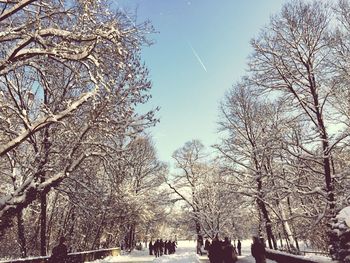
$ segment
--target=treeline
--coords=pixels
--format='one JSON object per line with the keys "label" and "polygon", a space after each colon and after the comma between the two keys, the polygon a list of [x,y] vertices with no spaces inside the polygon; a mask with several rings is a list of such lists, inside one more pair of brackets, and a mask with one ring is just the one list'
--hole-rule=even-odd
{"label": "treeline", "polygon": [[[350,77],[350,40],[350,10],[349,1],[342,0],[335,3],[328,1],[291,1],[285,4],[279,13],[271,17],[270,21],[251,42],[252,52],[249,57],[246,74],[227,93],[220,106],[219,126],[221,142],[214,146],[217,151],[216,157],[205,158],[199,142],[193,141],[188,143],[179,151],[174,156],[181,171],[175,180],[169,182],[174,191],[188,204],[198,234],[207,234],[212,237],[215,233],[236,237],[256,235],[264,235],[270,248],[276,248],[282,245],[290,251],[298,251],[300,240],[321,249],[328,250],[328,245],[337,242],[329,234],[329,221],[338,211],[349,204],[350,177],[349,173]],[[191,195],[185,195],[182,191],[190,191]]]}
{"label": "treeline", "polygon": [[27,1],[1,1],[0,6],[0,135],[0,257],[22,257],[48,254],[61,236],[66,236],[70,251],[88,250],[103,247],[119,246],[122,241],[125,248],[134,246],[136,236],[147,236],[149,232],[156,232],[155,221],[162,220],[164,205],[159,200],[157,206],[153,205],[155,197],[163,198],[153,194],[161,183],[159,174],[163,173],[164,167],[157,159],[152,141],[146,134],[146,129],[156,124],[155,109],[142,113],[136,109],[138,105],[146,103],[150,97],[151,82],[148,78],[148,71],[140,59],[141,46],[149,44],[147,35],[154,30],[148,23],[136,24],[133,16],[106,7],[110,4],[104,1],[91,1],[31,0]]}
{"label": "treeline", "polygon": [[332,241],[327,236],[327,224],[337,211],[347,205],[348,200],[349,176],[348,170],[349,154],[349,89],[348,85],[349,29],[349,1],[339,1],[335,6],[328,2],[310,1],[292,1],[284,5],[280,13],[272,17],[269,23],[251,43],[253,51],[248,60],[248,73],[227,94],[221,106],[222,118],[219,125],[228,135],[217,148],[222,155],[230,171],[235,171],[242,182],[236,181],[237,188],[242,184],[254,186],[246,192],[255,197],[258,212],[270,247],[277,248],[277,233],[283,235],[288,245],[298,248],[298,239],[308,240],[317,246],[326,249]]}
{"label": "treeline", "polygon": [[[109,9],[104,1],[30,1],[1,3],[0,26],[0,130],[0,257],[47,254],[60,236],[66,236],[70,248],[75,251],[122,245],[131,249],[136,241],[171,232],[170,225],[181,234],[188,232],[214,237],[217,233],[234,238],[242,238],[262,234],[266,239],[270,248],[276,248],[283,243],[290,251],[299,249],[300,240],[323,250],[336,241],[328,237],[330,219],[349,202],[349,155],[350,95],[349,83],[350,31],[350,2],[290,1],[281,9],[251,42],[252,52],[249,57],[247,73],[227,93],[220,106],[219,130],[220,142],[214,146],[215,154],[210,154],[199,141],[192,140],[174,152],[175,170],[169,171],[157,158],[152,141],[146,134],[147,128],[156,124],[155,110],[143,113],[138,112],[136,107],[149,101],[151,85],[147,70],[140,60],[140,49],[148,43],[147,34],[153,30],[147,23],[137,25],[130,15]],[[180,205],[168,206],[179,201]],[[172,212],[171,218],[164,218]]]}

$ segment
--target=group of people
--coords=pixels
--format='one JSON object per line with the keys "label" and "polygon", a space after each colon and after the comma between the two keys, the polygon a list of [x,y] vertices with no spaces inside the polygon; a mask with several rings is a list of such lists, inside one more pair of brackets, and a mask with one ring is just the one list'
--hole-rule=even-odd
{"label": "group of people", "polygon": [[[220,240],[217,235],[211,242],[206,238],[203,249],[207,251],[210,263],[233,263],[237,261],[237,256],[241,254],[241,242],[238,238],[237,245],[237,251],[235,246],[232,245],[230,240],[226,237],[222,240]],[[155,257],[159,257],[163,255],[175,253],[176,247],[176,241],[157,239],[153,244],[152,239],[149,243],[149,255],[155,255]],[[266,263],[266,255],[265,246],[263,240],[258,237],[254,236],[253,238],[253,242],[251,246],[251,253],[254,258],[256,263]],[[67,256],[68,250],[65,244],[65,238],[61,237],[58,245],[53,248],[52,253],[49,262],[56,263],[64,263]],[[197,246],[197,253],[203,254],[200,247],[204,244],[203,243],[202,239],[199,239],[199,252]]]}
{"label": "group of people", "polygon": [[206,240],[204,245],[204,249],[208,252],[208,256],[211,263],[233,263],[237,261],[237,255],[241,255],[241,244],[240,240],[238,240],[237,245],[237,249],[236,251],[236,247],[232,245],[230,240],[226,237],[222,240],[220,240],[217,235],[211,242],[207,239]]}
{"label": "group of people", "polygon": [[149,243],[149,254],[152,255],[153,255],[154,253],[155,257],[159,257],[163,255],[171,254],[175,253],[176,247],[176,241],[167,240],[163,241],[162,239],[158,239],[153,243],[152,244],[152,239]]}
{"label": "group of people", "polygon": [[[231,244],[231,241],[226,236],[224,240],[220,240],[217,235],[211,242],[207,239],[204,244],[204,250],[207,251],[210,263],[232,263],[236,262],[238,258],[237,256],[241,256],[241,242],[238,238],[237,244],[237,248]],[[251,246],[251,253],[254,258],[256,263],[266,263],[266,255],[265,244],[262,238],[254,236],[253,238],[253,242]],[[197,253],[202,255],[200,248],[198,252],[198,246],[197,249]],[[201,239],[199,239],[199,247],[201,246]]]}

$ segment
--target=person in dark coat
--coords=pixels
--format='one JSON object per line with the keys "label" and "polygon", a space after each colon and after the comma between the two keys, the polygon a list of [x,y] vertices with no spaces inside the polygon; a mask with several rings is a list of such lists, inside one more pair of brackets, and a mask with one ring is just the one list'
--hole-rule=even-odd
{"label": "person in dark coat", "polygon": [[162,256],[164,251],[164,243],[162,239],[160,239],[159,246],[160,256]]}
{"label": "person in dark coat", "polygon": [[172,241],[171,246],[172,254],[176,252],[177,244],[176,246],[177,242],[176,241]]}
{"label": "person in dark coat", "polygon": [[266,253],[264,245],[261,242],[258,237],[254,236],[253,239],[253,243],[251,246],[251,253],[254,258],[256,263],[266,263]]}
{"label": "person in dark coat", "polygon": [[241,256],[241,242],[239,238],[237,244],[238,255]]}
{"label": "person in dark coat", "polygon": [[153,255],[153,248],[152,239],[149,243],[149,255]]}
{"label": "person in dark coat", "polygon": [[159,239],[157,239],[154,244],[153,247],[153,249],[155,257],[159,257],[160,255],[160,243]]}
{"label": "person in dark coat", "polygon": [[223,254],[223,263],[233,263],[237,261],[237,254],[235,249],[232,245],[228,238],[229,237],[225,237],[225,238],[222,244]]}
{"label": "person in dark coat", "polygon": [[166,244],[166,248],[169,255],[172,254],[172,242],[173,241],[169,240],[168,241]]}
{"label": "person in dark coat", "polygon": [[65,263],[67,259],[68,251],[66,244],[65,246],[65,241],[66,241],[65,237],[61,237],[59,241],[59,244],[53,248],[51,257],[50,258],[49,262],[56,263]]}
{"label": "person in dark coat", "polygon": [[213,240],[211,245],[209,248],[209,253],[208,258],[209,256],[210,263],[222,263],[223,261],[222,245],[218,237],[218,235],[216,235],[216,236]]}
{"label": "person in dark coat", "polygon": [[169,250],[168,241],[169,240],[165,240],[164,243],[164,255],[170,254]]}
{"label": "person in dark coat", "polygon": [[201,249],[203,245],[203,239],[202,235],[198,235],[197,242],[197,254],[203,255],[202,254],[202,250]]}
{"label": "person in dark coat", "polygon": [[208,239],[207,237],[204,244],[204,251],[205,249],[208,253],[209,248],[211,244],[209,240]]}

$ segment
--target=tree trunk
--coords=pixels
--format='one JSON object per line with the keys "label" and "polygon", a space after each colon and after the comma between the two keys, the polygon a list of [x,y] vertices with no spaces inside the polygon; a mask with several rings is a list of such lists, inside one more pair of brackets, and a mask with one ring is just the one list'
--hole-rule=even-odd
{"label": "tree trunk", "polygon": [[127,235],[125,237],[125,247],[130,250],[132,250],[134,242],[134,236],[135,238],[134,231],[134,224],[130,223],[129,225],[128,223],[128,228],[127,228],[128,230]]}
{"label": "tree trunk", "polygon": [[[294,233],[293,236],[295,244],[296,247],[299,252],[300,250],[297,237],[295,234],[296,233],[293,221],[292,220],[290,224],[291,226],[292,232]],[[288,208],[289,212],[289,216],[292,217],[293,217],[293,214],[290,201],[290,197],[288,195],[287,200]]]}
{"label": "tree trunk", "polygon": [[[287,221],[287,217],[284,208],[281,203],[280,201],[281,199],[279,194],[275,192],[276,200],[276,205],[280,214],[281,223],[282,223],[283,232],[285,235],[287,245],[289,252],[291,247],[294,247],[294,242],[295,238],[290,226],[289,222]],[[271,166],[270,164],[267,168],[265,165],[266,173],[270,172],[272,176],[272,172]],[[289,197],[287,197],[289,209],[290,213],[291,213],[290,203],[289,201]],[[273,186],[275,186],[275,182],[272,177],[272,178],[271,182]],[[282,167],[282,171],[283,175],[285,175],[285,171]]]}
{"label": "tree trunk", "polygon": [[18,238],[20,247],[21,257],[23,258],[27,257],[27,252],[26,243],[25,232],[23,216],[22,210],[18,212],[17,213],[17,220],[18,234]]}
{"label": "tree trunk", "polygon": [[[331,168],[329,154],[327,155],[325,154],[325,157],[323,161],[324,165],[325,178],[326,184],[327,195],[327,199],[329,203],[329,209],[330,207],[329,214],[332,218],[333,217],[336,215],[335,212],[335,203],[334,190],[333,181],[331,175]],[[328,150],[329,144],[328,146],[328,141],[326,141],[328,139],[325,135],[325,142],[324,140],[323,143],[323,152],[326,153]]]}
{"label": "tree trunk", "polygon": [[283,241],[280,233],[278,233],[278,237],[279,235],[281,250],[283,247]]}
{"label": "tree trunk", "polygon": [[294,247],[295,239],[294,235],[293,234],[290,226],[287,220],[286,221],[286,216],[283,208],[279,203],[281,215],[283,227],[287,242],[292,247]]}
{"label": "tree trunk", "polygon": [[262,187],[262,183],[260,177],[257,177],[258,189],[258,193],[257,204],[263,216],[263,217],[265,224],[266,232],[268,240],[269,248],[272,249],[277,249],[277,245],[276,240],[273,234],[272,229],[271,220],[270,220],[266,206],[262,199],[262,195],[261,193]]}
{"label": "tree trunk", "polygon": [[323,165],[324,171],[325,180],[327,195],[327,200],[329,204],[329,215],[334,218],[335,214],[335,203],[334,190],[333,183],[331,175],[331,164],[329,148],[329,140],[322,113],[318,95],[317,90],[316,79],[314,75],[312,65],[308,66],[309,73],[310,91],[312,95],[315,112],[317,120],[317,124],[322,142]]}
{"label": "tree trunk", "polygon": [[129,236],[129,249],[132,250],[134,241],[133,239],[134,235],[133,233],[134,227],[133,229],[133,224],[130,225]]}
{"label": "tree trunk", "polygon": [[41,256],[45,256],[47,255],[46,238],[46,227],[47,223],[46,218],[47,206],[46,193],[41,193],[40,198],[40,205],[41,209],[40,218],[40,254]]}
{"label": "tree trunk", "polygon": [[265,203],[259,199],[257,201],[259,209],[261,210],[265,223],[266,232],[268,240],[269,248],[272,249],[277,249],[277,244],[274,235],[273,236],[271,221],[269,217],[268,212],[266,208]]}
{"label": "tree trunk", "polygon": [[57,205],[56,205],[58,198],[58,194],[56,191],[54,200],[51,206],[52,208],[48,217],[47,228],[47,247],[50,247],[51,235],[52,231],[52,227],[54,215],[57,208]]}
{"label": "tree trunk", "polygon": [[196,247],[196,253],[202,255],[201,249],[202,241],[203,243],[203,238],[201,234],[201,225],[198,217],[198,213],[195,212],[195,220],[196,236],[197,234],[196,240],[197,238]]}
{"label": "tree trunk", "polygon": [[[47,194],[45,191],[40,193],[40,204],[41,208],[40,219],[40,255],[42,256],[46,256],[47,254],[47,248],[46,244],[47,240],[46,238],[47,224]],[[46,127],[44,133],[44,141],[43,139],[44,151],[45,157],[41,164],[39,165],[40,169],[48,162],[49,148],[50,148],[49,143],[49,127]],[[41,182],[44,182],[46,175],[44,171],[41,175]],[[47,94],[45,92],[44,101],[45,99],[45,104],[47,104],[47,97],[46,99]]]}
{"label": "tree trunk", "polygon": [[97,231],[93,242],[91,248],[92,250],[98,248],[98,247],[100,243],[101,234],[103,230],[105,224],[105,220],[107,212],[106,210],[105,210],[102,216],[100,223],[99,223]]}

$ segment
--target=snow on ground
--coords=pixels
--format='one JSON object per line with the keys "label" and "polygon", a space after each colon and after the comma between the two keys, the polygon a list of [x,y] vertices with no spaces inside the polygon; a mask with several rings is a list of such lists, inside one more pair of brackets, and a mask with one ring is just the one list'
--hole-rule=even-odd
{"label": "snow on ground", "polygon": [[[138,251],[136,250],[127,255],[123,255],[114,257],[108,257],[104,259],[91,262],[89,263],[99,263],[126,262],[133,263],[140,262],[147,263],[151,262],[158,263],[200,263],[209,262],[207,255],[197,256],[195,252],[196,242],[192,240],[192,241],[178,241],[178,247],[175,254],[169,255],[164,255],[156,259],[155,256],[148,256],[148,250]],[[250,254],[250,247],[251,241],[247,240],[248,241],[242,241],[242,256],[239,256],[238,262],[247,263],[255,263],[254,258]],[[267,260],[267,263],[274,263],[274,261]]]}
{"label": "snow on ground", "polygon": [[344,208],[338,213],[337,218],[342,219],[346,222],[347,226],[350,227],[350,206]]}
{"label": "snow on ground", "polygon": [[[192,240],[190,241],[178,241],[178,247],[175,254],[169,255],[164,255],[158,258],[148,255],[148,249],[140,251],[135,250],[128,254],[123,255],[114,257],[108,257],[104,259],[94,261],[89,263],[115,263],[119,262],[138,263],[142,262],[143,263],[172,263],[209,263],[208,257],[205,255],[201,256],[197,256],[195,252],[196,242]],[[251,255],[250,248],[252,241],[250,240],[242,240],[242,255],[238,257],[237,263],[255,263],[255,259]],[[319,256],[311,255],[307,255],[307,257],[314,260],[317,258],[319,262],[325,263],[332,262],[329,258]],[[275,263],[275,261],[267,260],[266,263]]]}
{"label": "snow on ground", "polygon": [[306,258],[314,261],[320,263],[333,263],[337,261],[334,261],[330,258],[325,256],[319,255],[310,254],[306,254],[305,257]]}
{"label": "snow on ground", "polygon": [[200,262],[198,258],[195,253],[195,241],[178,241],[178,247],[175,254],[169,255],[164,255],[158,258],[149,255],[148,249],[140,251],[134,250],[130,254],[113,257],[108,257],[104,259],[100,260],[93,261],[93,263],[100,263],[123,262],[127,262],[131,263],[142,262],[146,263],[150,262],[161,263],[165,262],[188,263],[196,263]]}
{"label": "snow on ground", "polygon": [[120,256],[110,256],[100,260],[96,260],[91,262],[84,262],[87,263],[103,263],[122,262],[130,262],[128,263],[135,262],[144,262],[144,263],[148,262],[152,262],[154,258],[154,256],[152,256],[148,255],[148,251],[144,250],[141,251],[135,250],[130,253],[124,254]]}

